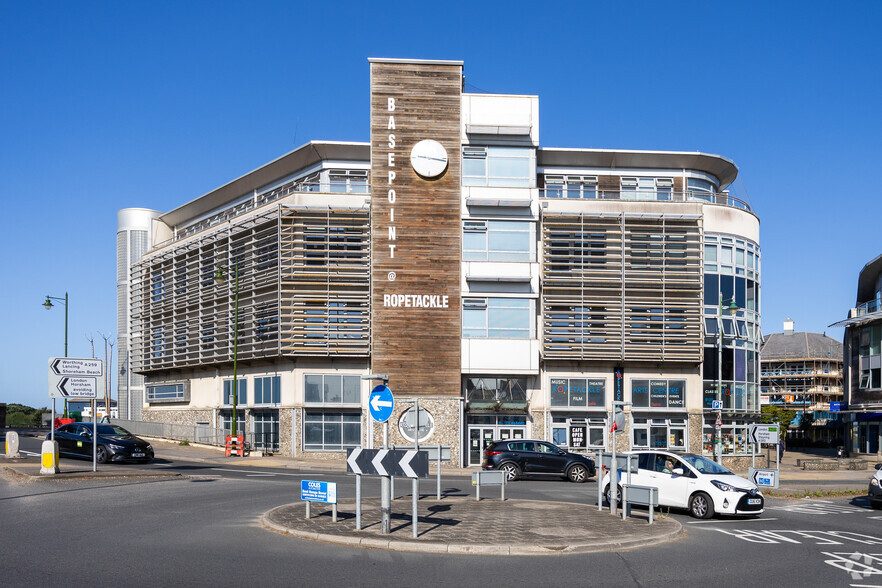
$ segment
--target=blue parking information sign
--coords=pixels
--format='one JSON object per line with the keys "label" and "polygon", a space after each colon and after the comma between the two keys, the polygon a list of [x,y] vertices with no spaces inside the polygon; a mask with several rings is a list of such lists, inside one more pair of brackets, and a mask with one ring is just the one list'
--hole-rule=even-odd
{"label": "blue parking information sign", "polygon": [[332,482],[301,480],[301,500],[313,502],[321,502],[333,504],[337,504],[337,484]]}

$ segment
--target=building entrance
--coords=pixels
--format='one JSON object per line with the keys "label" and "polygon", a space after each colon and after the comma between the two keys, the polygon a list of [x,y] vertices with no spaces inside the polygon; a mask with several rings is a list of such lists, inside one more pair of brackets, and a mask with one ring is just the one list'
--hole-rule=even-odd
{"label": "building entrance", "polygon": [[[468,427],[468,445],[469,449],[468,460],[468,466],[480,466],[482,461],[484,449],[493,441],[501,441],[513,439],[523,439],[526,435],[526,417],[520,416],[496,416],[482,415],[469,417],[470,423]],[[472,421],[484,421],[476,423]]]}

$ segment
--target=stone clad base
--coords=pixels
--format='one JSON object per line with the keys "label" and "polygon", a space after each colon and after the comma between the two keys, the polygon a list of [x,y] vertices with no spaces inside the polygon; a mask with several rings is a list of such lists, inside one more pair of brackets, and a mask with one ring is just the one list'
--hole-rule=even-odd
{"label": "stone clad base", "polygon": [[[460,396],[454,397],[419,397],[420,408],[428,411],[434,422],[433,430],[427,438],[420,440],[420,446],[441,445],[450,447],[452,460],[449,465],[462,466],[459,459],[460,454],[461,436],[460,410],[461,402]],[[408,399],[396,397],[392,416],[388,419],[389,433],[389,444],[398,447],[413,447],[413,440],[407,439],[402,434],[400,424],[401,418],[413,405],[413,401]],[[373,448],[379,448],[383,447],[383,424],[373,422]],[[367,431],[372,423],[365,423],[365,437],[369,437]],[[372,421],[367,409],[365,415],[365,421]]]}

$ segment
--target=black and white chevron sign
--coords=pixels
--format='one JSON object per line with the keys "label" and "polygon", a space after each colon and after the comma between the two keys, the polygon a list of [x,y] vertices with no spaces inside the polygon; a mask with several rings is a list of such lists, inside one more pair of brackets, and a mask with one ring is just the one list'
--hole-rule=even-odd
{"label": "black and white chevron sign", "polygon": [[389,476],[415,478],[424,478],[429,476],[429,466],[428,453],[424,451],[396,449],[397,450],[353,448],[347,451],[347,474],[354,474],[376,476]]}

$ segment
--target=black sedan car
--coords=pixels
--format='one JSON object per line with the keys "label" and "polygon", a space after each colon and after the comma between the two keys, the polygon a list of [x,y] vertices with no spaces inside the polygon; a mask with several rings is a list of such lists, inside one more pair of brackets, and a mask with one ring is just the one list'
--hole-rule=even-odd
{"label": "black sedan car", "polygon": [[507,440],[505,441],[495,441],[486,447],[482,467],[486,470],[499,470],[505,472],[507,481],[513,481],[525,474],[538,474],[564,476],[573,482],[581,483],[596,475],[595,463],[589,456],[567,452],[548,442],[536,440]]}
{"label": "black sedan car", "polygon": [[[97,424],[97,448],[96,459],[98,463],[129,461],[150,462],[154,457],[153,447],[147,442],[133,435],[125,429],[117,425],[109,424]],[[93,423],[70,423],[57,428],[55,432],[55,438],[59,446],[59,453],[64,456],[93,459]],[[47,434],[47,440],[52,438]]]}

